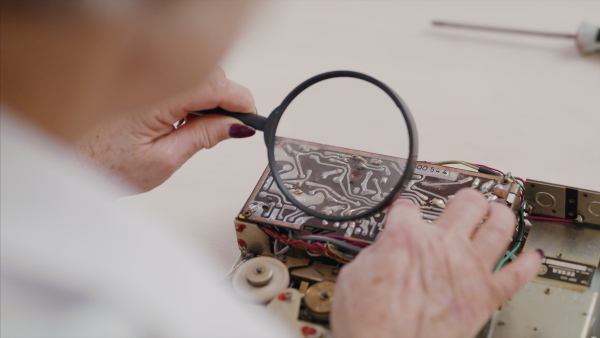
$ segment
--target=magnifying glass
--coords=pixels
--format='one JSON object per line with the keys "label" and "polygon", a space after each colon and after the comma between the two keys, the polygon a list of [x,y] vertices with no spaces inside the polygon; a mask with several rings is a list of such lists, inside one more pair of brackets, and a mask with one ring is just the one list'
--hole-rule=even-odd
{"label": "magnifying glass", "polygon": [[333,71],[317,75],[303,82],[290,92],[268,117],[252,114],[229,112],[219,108],[210,110],[190,112],[197,115],[218,114],[233,117],[254,128],[263,131],[271,173],[278,188],[288,201],[309,215],[330,221],[339,222],[370,216],[385,208],[400,195],[412,177],[416,162],[418,148],[416,128],[411,113],[400,97],[389,87],[373,77],[354,71]]}

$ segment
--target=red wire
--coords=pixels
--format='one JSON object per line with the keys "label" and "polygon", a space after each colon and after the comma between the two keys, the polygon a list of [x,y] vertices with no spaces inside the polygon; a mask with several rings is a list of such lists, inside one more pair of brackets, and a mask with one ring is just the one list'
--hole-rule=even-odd
{"label": "red wire", "polygon": [[340,261],[345,262],[350,262],[350,259],[341,256],[337,254],[328,248],[317,242],[313,244],[300,240],[295,239],[291,239],[287,237],[281,235],[267,228],[261,227],[262,230],[272,237],[276,238],[278,240],[287,245],[293,246],[295,248],[303,250],[310,250],[315,253],[329,256]]}
{"label": "red wire", "polygon": [[527,216],[524,218],[531,220],[538,220],[556,222],[566,222],[571,223],[575,221],[571,219],[552,218],[550,217],[535,216]]}

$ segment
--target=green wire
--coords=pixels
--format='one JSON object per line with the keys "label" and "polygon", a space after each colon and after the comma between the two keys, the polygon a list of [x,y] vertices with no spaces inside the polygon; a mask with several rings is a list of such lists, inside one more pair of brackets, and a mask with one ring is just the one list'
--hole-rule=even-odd
{"label": "green wire", "polygon": [[[502,267],[518,250],[521,246],[522,242],[519,241],[506,257],[503,258],[498,264],[495,269],[495,271],[499,271]],[[452,164],[460,164],[476,170],[480,169],[478,167],[462,161],[450,160],[446,161],[442,161],[433,163],[431,163],[435,165]],[[525,217],[524,212],[526,202],[524,198],[520,207],[519,214],[522,224],[524,224]],[[515,179],[514,182],[518,184],[523,191],[526,191],[523,185],[520,181]]]}
{"label": "green wire", "polygon": [[521,245],[521,242],[517,242],[516,246],[515,246],[509,254],[501,261],[499,263],[495,269],[494,271],[496,272],[500,270],[503,265],[517,252]]}
{"label": "green wire", "polygon": [[478,170],[479,168],[471,164],[461,161],[452,160],[448,160],[446,161],[442,161],[433,163],[431,163],[435,165],[452,164],[460,164],[466,166],[475,170]]}
{"label": "green wire", "polygon": [[[525,219],[524,213],[525,205],[526,205],[526,201],[527,200],[523,199],[519,212],[521,220],[523,223]],[[520,181],[515,179],[514,182],[518,184],[523,191],[524,193],[525,189]]]}

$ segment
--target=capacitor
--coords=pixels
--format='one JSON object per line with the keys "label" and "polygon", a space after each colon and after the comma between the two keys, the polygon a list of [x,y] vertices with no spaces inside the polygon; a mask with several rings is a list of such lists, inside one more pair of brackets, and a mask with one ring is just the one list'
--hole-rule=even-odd
{"label": "capacitor", "polygon": [[509,28],[459,23],[434,20],[431,24],[438,26],[457,28],[479,30],[496,32],[517,34],[556,38],[564,38],[573,39],[580,53],[585,54],[600,53],[600,27],[598,27],[586,22],[581,23],[575,34],[567,33],[560,33],[539,31]]}

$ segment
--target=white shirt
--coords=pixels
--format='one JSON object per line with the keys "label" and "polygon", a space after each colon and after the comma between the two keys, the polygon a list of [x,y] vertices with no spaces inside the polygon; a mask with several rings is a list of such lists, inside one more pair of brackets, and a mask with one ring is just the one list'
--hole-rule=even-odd
{"label": "white shirt", "polygon": [[1,116],[1,223],[0,233],[1,267],[1,318],[0,332],[2,337],[272,337],[291,336],[290,332],[263,310],[236,302],[223,287],[215,282],[209,254],[200,252],[165,226],[153,221],[149,211],[123,210],[111,202],[122,193],[109,182],[85,172],[64,145],[4,110]]}

